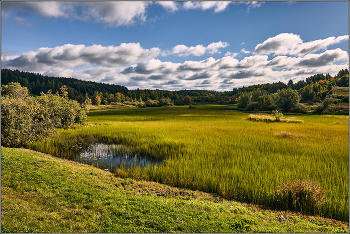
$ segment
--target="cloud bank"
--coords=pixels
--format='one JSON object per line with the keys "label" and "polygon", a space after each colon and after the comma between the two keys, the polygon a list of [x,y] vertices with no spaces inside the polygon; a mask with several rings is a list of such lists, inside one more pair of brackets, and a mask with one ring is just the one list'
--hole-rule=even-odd
{"label": "cloud bank", "polygon": [[[229,52],[220,58],[208,57],[198,61],[190,60],[196,56],[220,54],[220,49],[227,47],[227,42],[214,42],[206,46],[200,45],[192,46],[176,45],[170,49],[162,50],[156,47],[150,48],[144,48],[138,43],[123,43],[117,46],[108,46],[94,45],[90,46],[67,44],[51,48],[42,48],[19,55],[12,55],[6,52],[2,56],[2,67],[40,73],[45,75],[63,77],[72,77],[80,79],[124,85],[131,89],[139,88],[176,90],[194,88],[226,91],[239,86],[261,83],[268,83],[281,81],[286,82],[291,78],[296,81],[318,73],[329,73],[334,76],[340,69],[348,68],[349,64],[348,52],[338,49],[327,49],[327,47],[349,39],[348,35],[333,37],[306,42],[303,41],[299,35],[288,33],[283,33],[270,38],[255,46],[251,52],[244,49],[238,52]],[[179,63],[167,61],[168,56],[175,56],[184,57],[189,60]],[[244,55],[242,59],[237,58],[237,54]]]}
{"label": "cloud bank", "polygon": [[147,19],[147,11],[149,7],[154,4],[160,5],[167,11],[173,13],[180,10],[214,10],[214,13],[219,13],[225,11],[230,5],[239,5],[246,4],[248,13],[251,8],[258,8],[265,2],[241,2],[219,1],[189,1],[185,2],[165,1],[149,2],[151,1],[115,1],[81,2],[71,2],[44,1],[40,2],[4,2],[2,5],[2,16],[7,19],[12,11],[17,12],[17,20],[19,24],[29,26],[29,23],[25,22],[25,17],[31,14],[36,14],[43,17],[50,18],[58,18],[73,19],[85,21],[91,21],[109,27],[114,27],[127,26],[144,23]]}
{"label": "cloud bank", "polygon": [[129,2],[125,1],[114,1],[110,2],[7,2],[2,5],[2,11],[5,17],[9,17],[10,12],[16,11],[18,15],[27,16],[31,14],[36,14],[48,18],[68,18],[86,21],[92,21],[110,27],[126,26],[145,22],[147,15],[147,7],[151,4],[150,2],[136,1]]}

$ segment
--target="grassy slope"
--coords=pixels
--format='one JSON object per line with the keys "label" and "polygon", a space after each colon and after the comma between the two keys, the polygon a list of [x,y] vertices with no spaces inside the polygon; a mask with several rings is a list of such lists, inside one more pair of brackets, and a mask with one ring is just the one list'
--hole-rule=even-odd
{"label": "grassy slope", "polygon": [[[14,149],[1,147],[1,232],[348,232],[348,224],[333,220],[299,215],[297,213],[269,211],[231,201],[222,200],[210,194],[171,187],[153,182],[139,181],[119,178],[108,172],[86,165],[53,157],[49,155],[25,149]],[[286,221],[277,221],[281,214],[285,217]]]}

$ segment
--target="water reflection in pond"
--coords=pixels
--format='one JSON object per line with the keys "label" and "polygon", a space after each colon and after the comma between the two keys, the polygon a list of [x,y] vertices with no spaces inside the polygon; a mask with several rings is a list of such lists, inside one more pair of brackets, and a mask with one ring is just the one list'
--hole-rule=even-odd
{"label": "water reflection in pond", "polygon": [[156,160],[149,156],[145,155],[139,155],[136,153],[129,150],[126,146],[122,145],[117,145],[113,144],[111,145],[99,143],[95,143],[86,149],[81,152],[79,156],[75,161],[95,166],[103,169],[107,169],[112,172],[114,172],[119,168],[129,168],[134,166],[134,165],[142,167],[150,166],[159,165],[164,161],[162,160]]}

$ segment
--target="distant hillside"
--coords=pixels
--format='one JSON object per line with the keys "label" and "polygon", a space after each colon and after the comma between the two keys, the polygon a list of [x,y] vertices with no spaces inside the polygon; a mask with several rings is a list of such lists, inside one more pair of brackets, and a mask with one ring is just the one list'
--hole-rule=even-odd
{"label": "distant hillside", "polygon": [[[140,89],[133,90],[129,90],[124,86],[107,84],[81,80],[72,78],[50,77],[28,72],[24,72],[16,70],[1,69],[1,84],[4,85],[13,82],[18,82],[23,86],[27,87],[31,94],[38,95],[42,92],[46,93],[51,89],[53,93],[59,92],[61,86],[66,85],[68,88],[69,98],[79,101],[81,104],[88,97],[94,102],[98,96],[101,104],[106,105],[112,103],[128,101],[135,102],[154,100],[165,103],[171,102],[176,105],[182,105],[192,103],[209,103],[236,104],[239,97],[245,94],[250,95],[253,103],[261,96],[271,95],[279,90],[290,88],[297,91],[301,98],[300,102],[307,103],[320,103],[325,99],[327,95],[332,95],[332,87],[349,87],[349,73],[348,69],[342,69],[333,77],[330,75],[317,74],[295,83],[291,80],[286,84],[282,82],[271,83],[252,85],[246,87],[234,88],[230,91],[221,92],[217,91],[201,90],[182,90],[176,91]],[[342,102],[348,102],[348,96],[339,94],[335,98],[342,99]],[[334,89],[336,95],[339,89]],[[162,104],[154,104],[157,106]]]}
{"label": "distant hillside", "polygon": [[89,96],[93,96],[96,91],[103,93],[110,93],[114,94],[119,92],[125,94],[129,91],[125,86],[86,81],[81,80],[73,78],[51,77],[41,75],[29,72],[25,72],[17,70],[1,69],[1,85],[5,85],[11,82],[19,82],[23,86],[27,87],[31,94],[38,95],[42,92],[47,93],[51,89],[53,93],[59,92],[61,86],[66,85],[68,88],[69,97],[76,100],[80,101],[84,99],[86,92]]}

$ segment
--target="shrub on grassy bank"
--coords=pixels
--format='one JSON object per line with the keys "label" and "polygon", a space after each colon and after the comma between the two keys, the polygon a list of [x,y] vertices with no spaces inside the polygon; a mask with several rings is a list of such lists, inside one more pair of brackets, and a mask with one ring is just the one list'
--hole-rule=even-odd
{"label": "shrub on grassy bank", "polygon": [[21,87],[19,83],[11,83],[8,85],[4,85],[2,88],[1,115],[1,143],[3,146],[16,147],[28,146],[32,141],[42,140],[55,134],[55,128],[68,128],[86,121],[87,117],[84,108],[76,101],[68,99],[66,91],[63,87],[62,92],[62,96],[49,93],[47,94],[42,93],[41,96],[35,97],[29,97],[27,87]]}

